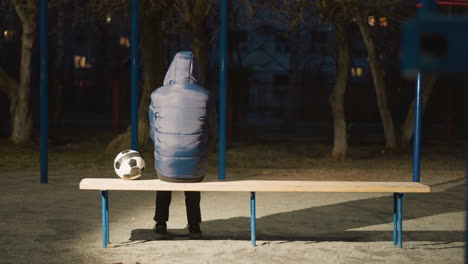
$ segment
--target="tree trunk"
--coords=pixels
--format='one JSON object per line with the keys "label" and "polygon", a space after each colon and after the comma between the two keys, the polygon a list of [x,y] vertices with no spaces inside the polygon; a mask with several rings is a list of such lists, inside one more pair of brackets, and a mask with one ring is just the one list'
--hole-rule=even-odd
{"label": "tree trunk", "polygon": [[16,104],[11,104],[14,106],[11,118],[11,132],[10,139],[13,143],[18,144],[26,143],[30,140],[32,132],[32,119],[29,102],[30,98],[31,64],[32,50],[34,42],[34,38],[36,33],[36,28],[37,8],[34,0],[29,0],[24,7],[23,3],[18,1],[14,1],[15,8],[22,23],[22,49],[20,69],[20,80],[18,90]]}
{"label": "tree trunk", "polygon": [[208,51],[209,40],[208,36],[208,32],[206,28],[206,23],[209,16],[211,15],[213,2],[212,0],[181,0],[176,2],[176,8],[182,15],[186,29],[190,36],[192,43],[192,51],[198,65],[199,70],[198,83],[202,86],[206,86],[206,82],[208,77],[209,60]]}
{"label": "tree trunk", "polygon": [[[161,86],[163,81],[164,61],[164,50],[161,23],[161,15],[158,11],[150,14],[142,16],[142,20],[140,25],[141,33],[141,40],[142,56],[145,72],[145,83],[142,90],[140,100],[138,114],[138,143],[140,147],[148,141],[149,137],[149,130],[150,126],[148,118],[148,108],[151,100],[150,96],[153,90]],[[126,131],[113,139],[106,148],[106,153],[114,154],[125,149],[130,148],[131,138],[131,127],[129,126]]]}
{"label": "tree trunk", "polygon": [[7,97],[10,103],[10,117],[12,117],[14,112],[16,108],[16,104],[18,97],[18,90],[19,85],[16,79],[12,78],[5,72],[3,68],[0,67],[0,92],[4,93]]}
{"label": "tree trunk", "polygon": [[334,124],[334,144],[330,157],[335,160],[342,160],[346,158],[348,145],[347,144],[347,135],[344,105],[344,100],[350,69],[350,57],[348,28],[346,23],[339,23],[335,23],[335,27],[337,55],[337,71],[335,88],[329,99],[329,102],[331,107]]}
{"label": "tree trunk", "polygon": [[209,65],[208,46],[208,39],[205,26],[205,21],[199,23],[193,23],[192,25],[191,36],[193,53],[195,57],[199,67],[199,74],[198,79],[199,77],[198,83],[202,86],[206,86]]}
{"label": "tree trunk", "polygon": [[[409,145],[412,139],[414,131],[414,116],[415,101],[414,99],[402,125],[401,132],[401,146],[404,147]],[[424,111],[437,81],[437,76],[433,75],[426,77],[423,82],[423,87],[422,91],[423,99],[422,111],[424,114]]]}
{"label": "tree trunk", "polygon": [[[386,86],[383,73],[383,67],[381,66],[373,38],[366,22],[368,19],[364,19],[364,15],[356,19],[356,23],[357,23],[367,48],[368,52],[368,61],[371,71],[376,92],[377,100],[380,116],[382,120],[383,127],[386,141],[386,148],[393,149],[397,147],[397,141],[392,115],[388,105],[388,101],[386,91]],[[366,14],[365,18],[367,18]]]}

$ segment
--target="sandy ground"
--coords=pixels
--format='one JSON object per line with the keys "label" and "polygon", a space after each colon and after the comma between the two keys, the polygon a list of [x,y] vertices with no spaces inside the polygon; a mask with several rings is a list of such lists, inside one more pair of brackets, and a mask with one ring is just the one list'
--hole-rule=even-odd
{"label": "sandy ground", "polygon": [[[98,191],[80,191],[78,187],[80,179],[88,177],[116,177],[111,170],[98,173],[90,171],[75,172],[51,170],[48,184],[40,184],[38,170],[0,172],[0,234],[0,263],[177,263],[407,263],[462,263],[464,256],[464,169],[441,171],[431,170],[423,171],[423,183],[433,186],[433,192],[428,194],[409,194],[404,203],[404,244],[402,249],[392,246],[392,196],[387,194],[331,193],[257,193],[257,248],[250,245],[249,193],[202,193],[202,229],[206,239],[196,241],[187,239],[185,211],[182,193],[174,193],[168,228],[175,238],[165,241],[156,241],[152,233],[155,192],[110,192],[110,246],[106,249],[102,249],[101,230],[101,199]],[[398,177],[410,180],[411,176],[395,172]],[[144,178],[152,178],[147,173]]]}

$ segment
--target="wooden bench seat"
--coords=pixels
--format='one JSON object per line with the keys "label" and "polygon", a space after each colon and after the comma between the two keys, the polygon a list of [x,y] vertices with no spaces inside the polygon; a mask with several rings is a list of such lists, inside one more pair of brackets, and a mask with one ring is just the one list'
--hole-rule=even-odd
{"label": "wooden bench seat", "polygon": [[117,178],[85,178],[80,183],[79,188],[82,190],[101,190],[102,204],[103,242],[103,247],[107,247],[109,241],[108,206],[108,191],[205,191],[228,192],[250,192],[251,198],[251,242],[254,247],[256,243],[255,238],[256,217],[255,219],[255,192],[338,192],[371,193],[393,193],[394,200],[393,221],[393,243],[402,247],[402,201],[406,193],[427,193],[431,191],[429,186],[416,182],[371,182],[349,181],[293,181],[261,180],[216,181],[207,181],[196,183],[174,183],[164,182],[156,179],[150,180],[124,180]]}
{"label": "wooden bench seat", "polygon": [[430,187],[416,182],[370,182],[348,181],[280,181],[258,180],[224,181],[210,181],[195,183],[174,183],[164,182],[157,179],[151,180],[128,180],[104,178],[86,178],[81,181],[80,185],[80,189],[85,190],[124,190],[147,191],[209,191],[232,192],[356,192],[401,193],[423,193],[430,192]]}

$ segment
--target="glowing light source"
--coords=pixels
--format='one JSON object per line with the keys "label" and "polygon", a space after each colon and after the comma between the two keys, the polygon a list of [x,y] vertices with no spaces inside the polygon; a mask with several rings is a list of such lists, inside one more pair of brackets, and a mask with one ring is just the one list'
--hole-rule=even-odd
{"label": "glowing light source", "polygon": [[382,27],[387,27],[388,23],[388,19],[385,17],[380,17],[379,20],[379,25]]}
{"label": "glowing light source", "polygon": [[369,26],[375,26],[375,17],[373,16],[368,16],[368,22]]}
{"label": "glowing light source", "polygon": [[112,19],[110,15],[108,13],[106,16],[106,23],[109,24],[110,23]]}
{"label": "glowing light source", "polygon": [[357,67],[356,70],[356,75],[357,77],[361,77],[363,72],[362,68],[361,67]]}
{"label": "glowing light source", "polygon": [[352,67],[351,70],[351,76],[354,77],[362,77],[363,73],[363,69],[360,67]]}
{"label": "glowing light source", "polygon": [[123,36],[121,36],[119,40],[120,45],[123,46],[128,47],[126,48],[130,47],[130,43],[128,38]]}
{"label": "glowing light source", "polygon": [[13,39],[15,35],[15,31],[11,30],[5,30],[3,33],[5,40],[11,40]]}
{"label": "glowing light source", "polygon": [[91,64],[87,63],[87,60],[85,56],[76,56],[75,54],[74,59],[74,67],[77,69],[83,68],[88,69],[86,68],[91,68],[92,66]]}

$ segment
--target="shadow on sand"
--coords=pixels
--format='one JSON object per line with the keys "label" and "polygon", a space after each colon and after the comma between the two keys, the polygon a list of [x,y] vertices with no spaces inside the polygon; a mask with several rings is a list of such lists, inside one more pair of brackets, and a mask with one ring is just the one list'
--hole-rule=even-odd
{"label": "shadow on sand", "polygon": [[[311,243],[321,241],[392,241],[392,231],[370,231],[352,230],[371,226],[392,223],[393,199],[392,194],[384,197],[358,200],[269,215],[257,218],[256,240],[269,241],[310,241]],[[460,184],[444,191],[425,194],[408,194],[404,201],[403,215],[404,241],[458,242],[464,240],[464,231],[445,231],[441,230],[421,231],[405,231],[405,221],[447,213],[464,211],[464,184]],[[203,222],[201,226],[203,231],[204,240],[250,240],[250,217],[236,217],[227,219],[212,220]],[[131,232],[130,241],[151,241],[156,240],[152,229],[136,229]],[[188,239],[187,230],[178,229],[169,230],[174,240]]]}

